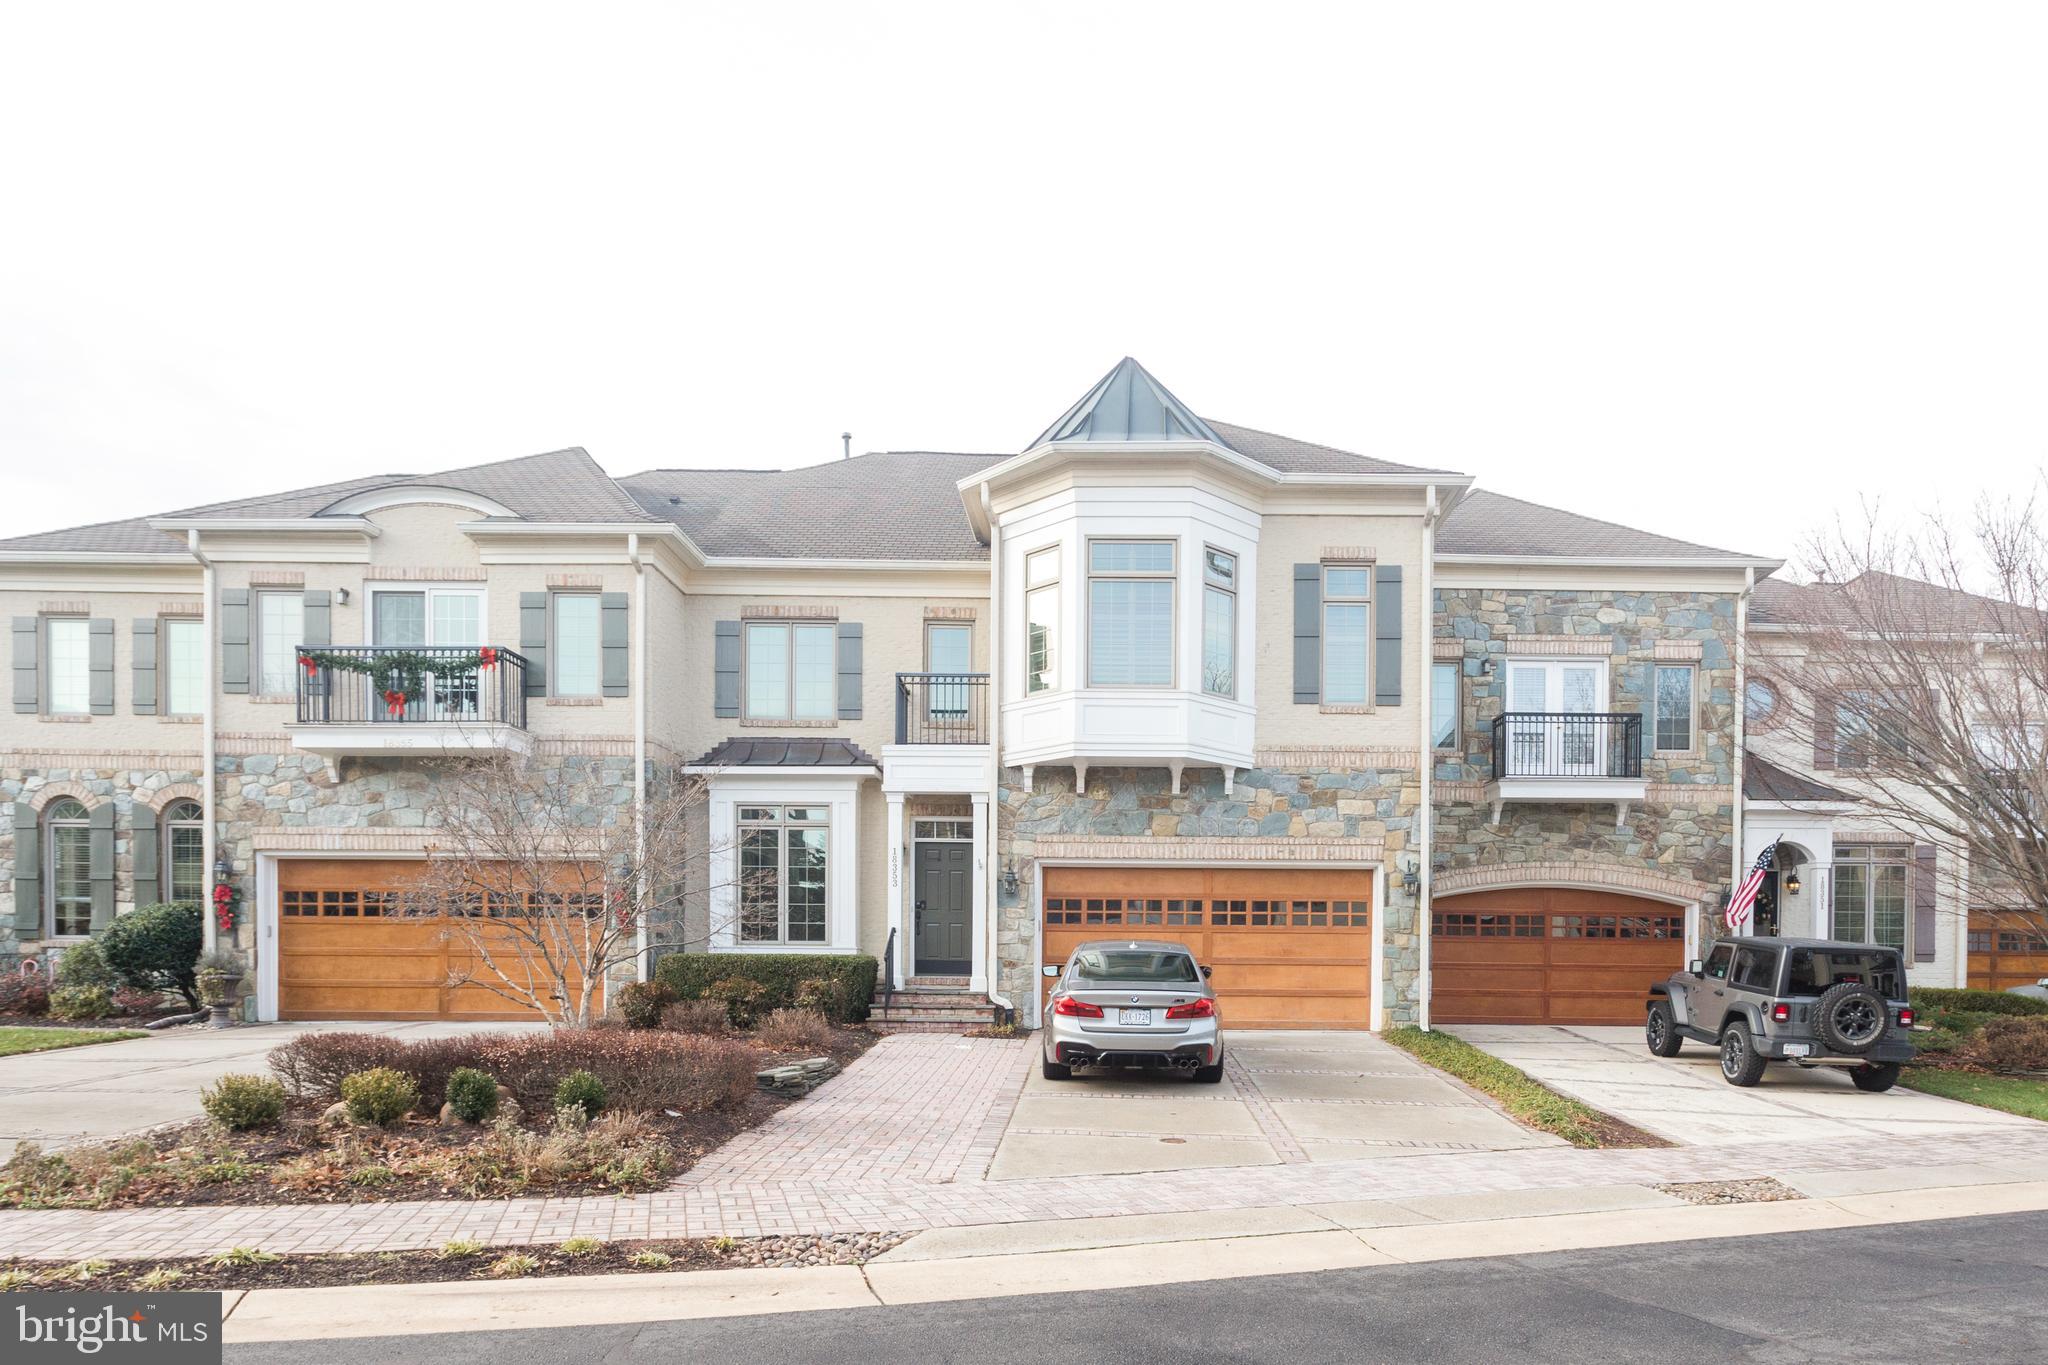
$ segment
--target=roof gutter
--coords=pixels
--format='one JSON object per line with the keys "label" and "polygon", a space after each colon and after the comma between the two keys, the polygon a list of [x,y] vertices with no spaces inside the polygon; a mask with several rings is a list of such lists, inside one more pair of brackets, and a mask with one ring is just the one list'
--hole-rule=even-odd
{"label": "roof gutter", "polygon": [[989,528],[990,674],[989,686],[990,758],[985,828],[976,832],[985,854],[985,865],[981,870],[987,912],[983,926],[986,948],[983,964],[990,1002],[1016,1016],[1016,1004],[1001,991],[998,935],[1000,883],[997,869],[1001,799],[1002,745],[1001,691],[1003,674],[1002,668],[1001,533],[992,516],[992,497],[988,481],[979,486],[979,506]]}
{"label": "roof gutter", "polygon": [[647,705],[649,682],[649,647],[646,569],[636,532],[627,533],[627,558],[634,571],[634,619],[631,651],[635,676],[632,686],[633,709],[635,858],[638,875],[635,956],[637,981],[646,982],[650,975],[649,949],[652,888],[648,885],[646,820],[647,786]]}
{"label": "roof gutter", "polygon": [[[1745,584],[1736,601],[1735,639],[1734,736],[1732,760],[1733,793],[1731,891],[1742,883],[1746,863],[1744,844],[1744,787],[1746,760],[1746,627],[1749,604],[1755,587],[1756,572],[1753,566],[1746,571]],[[1696,942],[1688,947],[1688,961],[1694,956]],[[1745,925],[1754,927],[1753,916]]]}
{"label": "roof gutter", "polygon": [[[201,725],[202,861],[211,897],[217,852],[216,816],[218,779],[216,758],[217,738],[217,691],[214,674],[217,655],[215,632],[217,618],[215,565],[202,549],[199,529],[187,529],[187,552],[201,567],[202,572]],[[208,905],[202,917],[204,951],[211,952],[218,946],[217,917]]]}
{"label": "roof gutter", "polygon": [[[1415,910],[1415,931],[1418,947],[1418,1026],[1426,1031],[1430,1030],[1432,983],[1431,903],[1433,874],[1433,726],[1428,699],[1434,691],[1430,685],[1434,665],[1434,549],[1436,531],[1442,512],[1434,484],[1426,490],[1421,563],[1421,650],[1424,663],[1419,747],[1420,793],[1417,886]],[[1380,1005],[1384,974],[1382,962],[1376,962],[1372,989],[1374,1026],[1385,1027]],[[1375,946],[1384,945],[1384,932],[1375,932]]]}

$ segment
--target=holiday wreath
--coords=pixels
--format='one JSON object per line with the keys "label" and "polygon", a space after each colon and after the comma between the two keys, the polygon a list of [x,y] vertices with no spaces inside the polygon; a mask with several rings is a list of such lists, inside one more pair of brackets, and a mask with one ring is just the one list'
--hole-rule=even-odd
{"label": "holiday wreath", "polygon": [[427,654],[409,650],[386,650],[367,655],[359,652],[311,649],[302,651],[297,660],[311,677],[324,668],[363,674],[376,682],[390,715],[395,718],[423,694],[428,676],[443,681],[458,680],[498,665],[499,650],[487,645],[473,651],[451,654]]}

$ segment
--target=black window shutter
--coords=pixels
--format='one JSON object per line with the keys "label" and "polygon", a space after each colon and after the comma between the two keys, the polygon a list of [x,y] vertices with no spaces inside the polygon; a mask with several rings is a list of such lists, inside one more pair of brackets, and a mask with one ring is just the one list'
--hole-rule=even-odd
{"label": "black window shutter", "polygon": [[1401,565],[1382,565],[1375,568],[1376,603],[1373,615],[1375,624],[1375,653],[1374,664],[1375,700],[1377,705],[1400,705],[1402,697],[1403,611],[1403,582]]}
{"label": "black window shutter", "polygon": [[115,870],[115,807],[110,799],[92,810],[89,819],[88,852],[91,903],[90,922],[92,932],[96,935],[112,923],[114,916]]}
{"label": "black window shutter", "polygon": [[1322,572],[1320,563],[1296,563],[1293,572],[1294,622],[1293,627],[1293,701],[1297,704],[1316,704],[1320,702],[1320,662],[1321,582]]}
{"label": "black window shutter", "polygon": [[1834,712],[1831,706],[1824,702],[1816,708],[1813,755],[1813,764],[1816,769],[1833,769],[1836,765],[1836,721]]}
{"label": "black window shutter", "polygon": [[225,693],[248,693],[250,689],[250,595],[248,589],[223,589],[220,593],[219,622],[221,670],[220,687]]}
{"label": "black window shutter", "polygon": [[156,617],[143,617],[132,620],[131,690],[132,708],[137,715],[154,715],[158,709],[158,657],[159,625]]}
{"label": "black window shutter", "polygon": [[32,616],[16,616],[12,621],[13,710],[18,713],[36,713],[40,707],[39,665],[40,645],[39,618]]}
{"label": "black window shutter", "polygon": [[719,621],[715,623],[714,648],[714,716],[722,718],[734,718],[740,716],[741,624],[737,621]]}
{"label": "black window shutter", "polygon": [[302,640],[298,642],[309,646],[326,646],[332,643],[332,596],[329,590],[307,590],[302,593],[303,609]]}
{"label": "black window shutter", "polygon": [[1913,960],[1917,962],[1932,962],[1937,954],[1936,875],[1936,848],[1930,845],[1919,845],[1914,848],[1913,923]]}
{"label": "black window shutter", "polygon": [[91,618],[88,627],[89,651],[89,710],[93,715],[111,715],[114,711],[114,621],[109,618]]}
{"label": "black window shutter", "polygon": [[840,719],[862,719],[863,636],[861,623],[840,622],[837,628],[838,712]]}
{"label": "black window shutter", "polygon": [[524,692],[526,696],[545,696],[547,692],[547,666],[549,594],[545,592],[520,593],[520,652],[526,660]]}
{"label": "black window shutter", "polygon": [[629,695],[629,595],[622,593],[604,593],[600,602],[601,632],[602,694],[609,697]]}
{"label": "black window shutter", "polygon": [[159,855],[159,832],[155,812],[138,803],[132,809],[131,843],[135,902],[139,905],[156,903],[161,897],[158,884],[161,874]]}
{"label": "black window shutter", "polygon": [[40,938],[42,917],[40,878],[41,852],[40,829],[35,809],[25,801],[13,805],[14,867],[14,925],[17,938]]}

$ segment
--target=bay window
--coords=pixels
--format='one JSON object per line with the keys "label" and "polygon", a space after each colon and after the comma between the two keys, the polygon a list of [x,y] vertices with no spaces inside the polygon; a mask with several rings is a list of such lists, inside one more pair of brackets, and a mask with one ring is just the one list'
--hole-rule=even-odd
{"label": "bay window", "polygon": [[1208,547],[1204,552],[1202,687],[1205,692],[1232,698],[1235,693],[1236,624],[1237,604],[1237,560],[1235,555]]}
{"label": "bay window", "polygon": [[1088,543],[1089,608],[1088,685],[1094,687],[1170,687],[1174,680],[1175,544],[1170,541],[1101,540]]}
{"label": "bay window", "polygon": [[835,623],[799,624],[746,622],[744,630],[745,718],[753,720],[831,720],[837,718],[836,627]]}
{"label": "bay window", "polygon": [[1334,705],[1364,705],[1370,701],[1370,654],[1372,646],[1371,595],[1372,568],[1367,565],[1323,565],[1322,616],[1322,702]]}
{"label": "bay window", "polygon": [[738,807],[738,940],[743,943],[823,944],[827,941],[827,884],[830,808],[822,805],[745,805]]}

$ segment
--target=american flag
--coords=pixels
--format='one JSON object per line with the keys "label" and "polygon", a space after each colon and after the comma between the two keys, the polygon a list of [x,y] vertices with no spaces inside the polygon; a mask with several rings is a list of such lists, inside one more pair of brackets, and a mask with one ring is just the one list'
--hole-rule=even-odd
{"label": "american flag", "polygon": [[1734,892],[1725,911],[1725,922],[1730,931],[1739,931],[1750,921],[1756,900],[1764,881],[1774,862],[1781,835],[1764,848],[1751,870]]}

